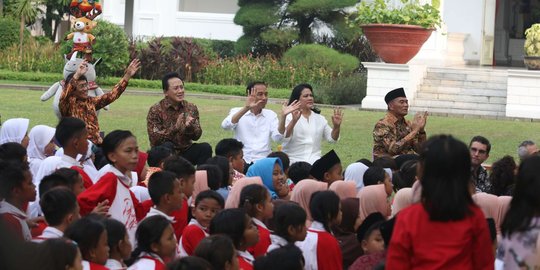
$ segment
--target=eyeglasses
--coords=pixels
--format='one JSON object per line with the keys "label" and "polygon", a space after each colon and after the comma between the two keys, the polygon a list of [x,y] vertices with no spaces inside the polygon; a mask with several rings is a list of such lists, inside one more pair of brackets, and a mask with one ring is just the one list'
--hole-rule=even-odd
{"label": "eyeglasses", "polygon": [[486,154],[487,152],[486,150],[480,149],[473,147],[471,148],[470,149],[471,153],[475,153],[478,152],[480,154]]}

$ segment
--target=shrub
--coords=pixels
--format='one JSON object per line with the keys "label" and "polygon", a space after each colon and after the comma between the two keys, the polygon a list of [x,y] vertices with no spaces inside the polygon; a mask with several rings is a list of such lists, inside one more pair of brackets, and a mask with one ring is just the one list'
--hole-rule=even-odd
{"label": "shrub", "polygon": [[366,94],[367,80],[367,74],[364,72],[356,72],[347,76],[337,78],[321,84],[317,89],[316,102],[327,104],[339,105],[352,104],[360,104]]}
{"label": "shrub", "polygon": [[7,48],[0,51],[0,67],[14,71],[50,72],[55,72],[62,73],[64,65],[64,60],[58,56],[59,52],[57,46],[50,41],[41,40],[39,42],[33,38],[30,38],[23,43],[23,51],[22,58],[19,59],[19,48],[18,44],[14,44]]}
{"label": "shrub", "polygon": [[158,79],[162,77],[166,68],[165,65],[165,56],[166,52],[165,45],[162,37],[151,39],[144,48],[141,48],[138,56],[141,62],[141,78],[152,80],[154,79]]}
{"label": "shrub", "polygon": [[[128,39],[123,29],[115,24],[102,20],[98,20],[96,28],[93,29],[92,34],[96,37],[96,41],[93,47],[93,58],[97,59],[102,57],[102,62],[96,71],[98,76],[122,76],[129,61],[129,49]],[[70,52],[73,45],[72,41],[63,42],[62,49],[62,53],[66,54]]]}
{"label": "shrub", "polygon": [[[19,24],[18,22],[11,19],[5,18],[0,18],[0,50],[2,50],[12,45],[17,44],[18,44],[19,38]],[[26,35],[28,35],[28,31],[26,31]]]}
{"label": "shrub", "polygon": [[284,63],[292,66],[303,65],[309,68],[324,68],[336,74],[345,73],[350,73],[359,67],[359,61],[356,57],[346,54],[342,54],[335,50],[322,45],[312,44],[307,44],[305,45],[298,45],[288,50],[284,55],[282,59]]}

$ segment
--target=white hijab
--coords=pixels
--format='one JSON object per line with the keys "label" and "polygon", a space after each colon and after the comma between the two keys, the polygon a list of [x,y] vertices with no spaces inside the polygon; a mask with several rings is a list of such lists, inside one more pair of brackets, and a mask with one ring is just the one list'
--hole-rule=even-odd
{"label": "white hijab", "polygon": [[351,164],[346,168],[344,176],[344,180],[347,181],[354,181],[356,184],[356,190],[357,192],[361,190],[364,186],[363,179],[364,174],[369,167],[364,164],[360,162],[356,162]]}
{"label": "white hijab", "polygon": [[42,160],[46,158],[44,151],[45,146],[47,146],[53,138],[55,133],[55,128],[50,127],[45,125],[37,125],[30,130],[29,137],[29,144],[27,150],[28,160],[37,159]]}
{"label": "white hijab", "polygon": [[0,144],[11,142],[21,143],[25,136],[27,132],[29,124],[29,119],[23,118],[13,118],[5,121],[2,125],[0,131]]}

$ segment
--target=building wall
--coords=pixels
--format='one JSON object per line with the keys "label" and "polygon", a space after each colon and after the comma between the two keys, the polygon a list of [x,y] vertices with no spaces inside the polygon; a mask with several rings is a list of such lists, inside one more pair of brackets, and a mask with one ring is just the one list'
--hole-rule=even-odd
{"label": "building wall", "polygon": [[468,38],[465,40],[464,49],[464,60],[471,62],[478,62],[480,59],[480,53],[482,41],[483,11],[483,1],[457,0],[451,0],[449,1],[444,1],[444,10],[443,19],[447,27],[447,31],[450,33],[465,33],[469,34]]}

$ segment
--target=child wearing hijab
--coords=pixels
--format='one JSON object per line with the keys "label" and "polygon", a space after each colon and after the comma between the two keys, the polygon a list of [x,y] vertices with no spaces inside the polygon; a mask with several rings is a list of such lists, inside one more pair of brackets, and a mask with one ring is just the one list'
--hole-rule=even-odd
{"label": "child wearing hijab", "polygon": [[291,195],[291,201],[298,203],[306,212],[307,216],[306,225],[308,228],[312,222],[312,217],[309,205],[313,194],[318,191],[322,191],[327,190],[328,186],[325,182],[322,182],[310,179],[306,179],[297,183]]}
{"label": "child wearing hijab", "polygon": [[285,175],[283,169],[282,161],[278,158],[264,158],[257,161],[257,162],[250,166],[246,174],[248,177],[259,176],[262,180],[265,187],[267,188],[271,195],[271,199],[286,198],[289,192],[289,189],[286,183]]}
{"label": "child wearing hijab", "polygon": [[359,215],[360,219],[360,223],[364,221],[364,219],[372,213],[379,212],[386,218],[391,214],[391,206],[388,200],[388,195],[385,188],[385,184],[380,184],[364,187],[357,195],[360,200],[360,211]]}
{"label": "child wearing hijab", "polygon": [[29,143],[29,138],[27,135],[29,124],[29,119],[23,118],[13,118],[5,121],[2,125],[0,131],[0,145],[6,143],[11,142],[20,143],[23,147],[27,148]]}
{"label": "child wearing hijab", "polygon": [[356,192],[358,192],[364,187],[363,178],[366,171],[369,167],[364,164],[360,162],[356,162],[349,165],[346,169],[344,175],[344,180],[348,182],[349,181],[354,182],[356,186]]}
{"label": "child wearing hijab", "polygon": [[354,182],[350,181],[335,181],[329,186],[329,190],[333,191],[339,196],[341,200],[343,200],[347,198],[355,198],[357,193],[356,190],[356,186]]}
{"label": "child wearing hijab", "polygon": [[258,177],[249,177],[238,180],[232,188],[225,202],[225,209],[233,208],[237,208],[239,207],[240,199],[240,195],[243,188],[249,185],[253,184],[257,184],[263,186],[263,184],[261,178],[257,176]]}
{"label": "child wearing hijab", "polygon": [[[45,158],[54,155],[55,148],[54,137],[55,133],[55,129],[51,127],[43,125],[37,125],[30,130],[29,137],[29,143],[27,149],[27,153],[28,161],[30,166],[30,170],[33,176],[37,175],[40,165]],[[38,187],[40,179],[33,177],[33,183]]]}
{"label": "child wearing hijab", "polygon": [[360,244],[357,239],[356,231],[360,225],[359,218],[359,199],[355,197],[342,199],[341,198],[342,222],[333,227],[333,231],[336,238],[338,240],[343,257],[343,265],[344,269],[348,269],[351,264],[360,256],[362,255],[362,250]]}

